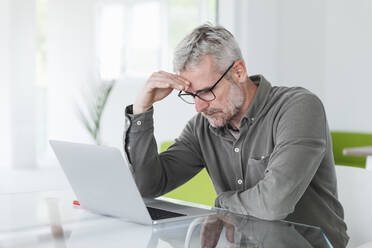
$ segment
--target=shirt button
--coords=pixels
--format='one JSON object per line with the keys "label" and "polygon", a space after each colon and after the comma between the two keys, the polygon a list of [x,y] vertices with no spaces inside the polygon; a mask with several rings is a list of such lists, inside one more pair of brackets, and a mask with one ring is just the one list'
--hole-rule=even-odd
{"label": "shirt button", "polygon": [[137,121],[136,123],[139,127],[142,123],[141,121]]}
{"label": "shirt button", "polygon": [[244,182],[240,179],[238,179],[237,182],[238,184],[242,184]]}
{"label": "shirt button", "polygon": [[234,151],[237,153],[241,150],[240,149],[236,147],[235,149],[234,147]]}

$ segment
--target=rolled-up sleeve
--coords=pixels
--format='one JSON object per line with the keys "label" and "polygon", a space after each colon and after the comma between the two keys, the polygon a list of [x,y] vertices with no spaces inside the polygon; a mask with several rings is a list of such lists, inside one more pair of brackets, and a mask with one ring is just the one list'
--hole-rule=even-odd
{"label": "rolled-up sleeve", "polygon": [[169,147],[168,150],[159,154],[157,148],[157,144],[154,135],[153,107],[147,112],[136,115],[132,115],[132,105],[127,107],[125,112],[126,118],[126,126],[123,139],[125,152],[130,163],[131,169],[137,185],[142,195],[148,197],[155,197],[164,194],[181,185],[187,181],[200,171],[204,167],[204,163],[200,151],[198,142],[194,135],[193,124],[192,120],[187,124],[179,138],[175,140],[174,144]]}
{"label": "rolled-up sleeve", "polygon": [[216,206],[228,209],[235,212],[242,213],[264,219],[272,220],[285,219],[288,215],[294,211],[296,204],[300,199],[309,185],[320,165],[325,153],[327,140],[325,111],[321,102],[315,95],[309,94],[304,94],[292,98],[287,104],[283,105],[276,118],[274,125],[274,139],[275,147],[269,159],[267,168],[264,177],[257,184],[250,188],[243,191],[229,191],[220,193],[216,200]]}

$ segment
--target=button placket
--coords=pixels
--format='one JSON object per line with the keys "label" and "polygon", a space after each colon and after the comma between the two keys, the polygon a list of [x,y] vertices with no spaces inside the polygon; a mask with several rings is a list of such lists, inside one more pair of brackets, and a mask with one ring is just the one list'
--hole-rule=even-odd
{"label": "button placket", "polygon": [[237,174],[236,175],[235,184],[236,184],[238,189],[240,189],[240,190],[244,188],[243,186],[244,184],[243,178],[242,159],[241,149],[239,146],[239,141],[235,143],[233,147],[234,159],[237,166],[236,170],[235,170]]}

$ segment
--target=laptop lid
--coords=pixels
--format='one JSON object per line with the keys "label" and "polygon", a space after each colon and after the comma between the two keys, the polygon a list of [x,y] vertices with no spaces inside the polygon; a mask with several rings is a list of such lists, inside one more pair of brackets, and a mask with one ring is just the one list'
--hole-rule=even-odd
{"label": "laptop lid", "polygon": [[100,214],[118,217],[135,222],[145,224],[152,224],[152,220],[149,214],[133,178],[127,163],[123,158],[119,150],[116,148],[51,140],[50,143],[64,172],[74,191],[81,205],[87,209]]}

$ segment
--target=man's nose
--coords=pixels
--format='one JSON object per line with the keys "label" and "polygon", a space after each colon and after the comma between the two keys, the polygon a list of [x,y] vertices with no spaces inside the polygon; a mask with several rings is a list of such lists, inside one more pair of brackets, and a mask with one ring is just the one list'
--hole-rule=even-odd
{"label": "man's nose", "polygon": [[200,99],[199,97],[195,97],[195,107],[197,112],[202,112],[209,107],[209,103]]}

